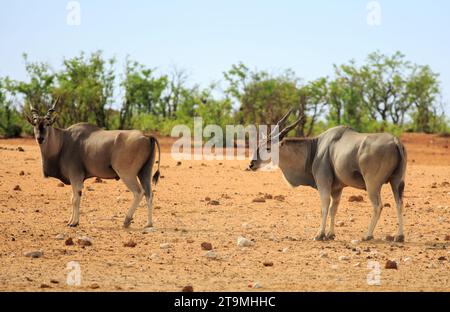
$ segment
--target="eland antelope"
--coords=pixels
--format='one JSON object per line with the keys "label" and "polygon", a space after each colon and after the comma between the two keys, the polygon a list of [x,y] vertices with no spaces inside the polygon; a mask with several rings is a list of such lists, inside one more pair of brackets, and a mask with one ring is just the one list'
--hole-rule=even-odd
{"label": "eland antelope", "polygon": [[[278,166],[281,170],[285,179],[291,186],[296,187],[303,185],[313,187],[319,191],[321,204],[321,225],[315,240],[335,239],[335,218],[343,188],[347,186],[366,190],[373,207],[373,212],[367,234],[362,240],[372,240],[375,227],[379,219],[383,207],[380,194],[383,184],[390,183],[395,198],[398,223],[398,233],[395,237],[395,241],[404,242],[403,221],[403,197],[405,182],[404,183],[407,161],[405,148],[398,138],[386,133],[368,134],[358,133],[349,127],[343,126],[334,127],[314,138],[284,138],[288,132],[295,128],[300,122],[301,118],[293,124],[278,132],[274,130],[270,136],[258,146],[248,169],[255,171],[268,164],[271,160],[262,160],[259,151],[262,147],[271,150],[272,144],[279,144],[279,161]],[[292,111],[289,111],[280,121],[275,129],[282,129]],[[325,233],[328,212],[330,216],[330,224],[329,233]]]}
{"label": "eland antelope", "polygon": [[33,127],[35,136],[41,152],[44,177],[52,177],[61,180],[64,184],[72,186],[73,193],[72,200],[73,211],[68,226],[74,227],[79,224],[79,210],[84,180],[93,177],[97,177],[105,179],[121,179],[135,197],[126,215],[124,223],[125,228],[129,227],[136,209],[145,194],[147,204],[148,218],[146,227],[152,227],[152,193],[150,179],[155,158],[156,146],[158,147],[158,168],[152,178],[155,185],[158,181],[160,174],[160,148],[158,140],[152,136],[148,137],[141,132],[135,130],[123,131],[119,130],[107,131],[87,123],[80,123],[73,125],[66,129],[60,129],[52,126],[56,119],[54,115],[57,100],[44,116],[39,116],[38,110],[31,107],[32,116],[27,116],[28,121]]}

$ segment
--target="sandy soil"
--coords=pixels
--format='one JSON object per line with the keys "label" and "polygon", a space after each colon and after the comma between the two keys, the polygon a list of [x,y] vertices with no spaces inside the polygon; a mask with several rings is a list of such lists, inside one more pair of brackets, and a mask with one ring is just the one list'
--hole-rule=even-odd
{"label": "sandy soil", "polygon": [[[162,179],[155,189],[154,210],[155,233],[143,233],[146,217],[146,209],[142,201],[130,230],[122,230],[122,223],[132,197],[121,182],[108,180],[103,183],[86,182],[82,201],[80,227],[72,229],[65,226],[71,214],[71,187],[58,187],[59,181],[42,177],[40,156],[37,145],[32,139],[0,140],[0,290],[54,291],[59,290],[122,290],[177,291],[189,284],[197,291],[252,291],[251,285],[258,281],[262,291],[420,291],[450,291],[450,242],[445,240],[450,233],[450,139],[417,134],[407,134],[402,137],[409,153],[406,191],[405,230],[407,242],[403,244],[388,242],[385,237],[396,232],[396,219],[393,198],[388,186],[383,187],[383,200],[392,206],[384,209],[375,233],[377,240],[367,243],[351,242],[361,238],[368,225],[372,209],[365,192],[348,188],[344,192],[336,220],[344,222],[337,230],[336,241],[315,243],[312,239],[318,228],[320,215],[318,195],[315,190],[304,187],[292,189],[284,181],[280,172],[245,172],[248,161],[183,161],[180,166],[170,156],[167,141],[162,156]],[[67,263],[77,260],[81,270],[81,287],[67,286]],[[379,286],[370,286],[367,282],[370,261],[377,261],[381,268]],[[217,256],[215,260],[207,258],[200,244],[204,242],[211,243]],[[284,200],[268,199],[261,204],[252,201],[264,194],[285,196]],[[254,246],[243,248],[236,246],[240,235],[255,241]],[[54,237],[60,233],[72,238],[76,244],[69,246]],[[23,256],[26,251],[43,250],[43,256],[35,259]],[[93,245],[84,247],[77,244],[79,236],[89,236]],[[399,269],[385,269],[386,260],[396,260]],[[352,195],[362,195],[365,201],[352,203],[347,200]],[[136,242],[136,247],[124,247],[128,241]],[[218,201],[218,205],[211,205],[207,198]],[[170,244],[168,249],[160,249],[164,243]],[[264,266],[263,262],[272,262],[274,266]],[[24,152],[17,151],[18,146],[23,147]],[[13,190],[17,184],[21,190]]]}

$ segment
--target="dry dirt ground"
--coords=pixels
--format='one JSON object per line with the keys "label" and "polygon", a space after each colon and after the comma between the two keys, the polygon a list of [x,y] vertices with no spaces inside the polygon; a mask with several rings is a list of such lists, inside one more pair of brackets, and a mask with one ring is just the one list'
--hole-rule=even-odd
{"label": "dry dirt ground", "polygon": [[[143,200],[130,230],[122,230],[122,223],[132,196],[121,182],[110,180],[95,184],[93,179],[86,181],[82,200],[80,226],[76,228],[65,227],[71,213],[71,187],[58,187],[59,181],[42,177],[40,156],[37,145],[32,139],[0,140],[0,291],[76,291],[97,290],[180,291],[183,286],[191,285],[197,291],[450,291],[450,143],[450,139],[416,134],[407,134],[402,137],[409,153],[405,200],[405,227],[406,241],[403,245],[387,241],[385,236],[395,234],[397,223],[392,194],[387,184],[383,189],[383,201],[391,206],[384,209],[375,233],[376,240],[368,243],[357,242],[367,229],[372,209],[364,191],[345,188],[337,219],[340,224],[335,241],[317,242],[311,240],[318,229],[320,214],[318,193],[314,190],[304,187],[292,189],[284,181],[280,172],[245,172],[248,161],[183,161],[180,166],[169,154],[170,141],[165,141],[162,159],[162,178],[155,189],[154,233],[143,233],[147,213]],[[68,265],[73,260],[80,264],[81,286],[67,286],[67,276],[72,272]],[[217,258],[209,259],[200,245],[204,242],[211,243]],[[239,235],[254,241],[253,247],[237,247]],[[92,246],[79,246],[76,240],[81,236],[89,236]],[[44,255],[39,258],[25,257],[23,253],[40,249]],[[263,202],[252,202],[266,194],[274,196],[283,195],[285,199],[267,199]],[[387,260],[397,261],[398,269],[385,269]],[[350,195],[363,195],[363,202],[349,202]],[[377,287],[367,283],[378,275],[380,283]],[[66,246],[65,241],[70,236],[75,244]],[[57,234],[64,234],[65,240],[57,240]],[[369,267],[380,266],[379,274]],[[136,247],[125,247],[132,240]],[[265,266],[263,262],[272,262],[272,266]],[[256,282],[261,288],[251,288]],[[20,145],[24,152],[16,151]],[[21,190],[14,190],[17,184]]]}

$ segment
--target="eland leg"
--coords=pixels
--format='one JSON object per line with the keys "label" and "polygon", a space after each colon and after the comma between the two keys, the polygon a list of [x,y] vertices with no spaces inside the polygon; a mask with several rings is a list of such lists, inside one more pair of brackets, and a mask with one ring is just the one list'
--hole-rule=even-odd
{"label": "eland leg", "polygon": [[368,241],[373,240],[373,235],[375,227],[380,217],[382,209],[382,204],[380,192],[381,192],[381,186],[377,186],[375,187],[368,187],[367,189],[370,201],[371,201],[373,208],[373,212],[369,226],[367,234],[363,239],[363,241]]}
{"label": "eland leg", "polygon": [[79,217],[80,203],[82,194],[83,184],[82,179],[73,179],[75,180],[71,180],[73,195],[72,193],[72,214],[70,219],[67,225],[71,227],[75,227],[78,226],[79,222]]}
{"label": "eland leg", "polygon": [[143,172],[142,174],[140,173],[138,177],[141,184],[144,190],[146,199],[148,214],[147,224],[146,224],[145,228],[152,228],[153,226],[152,216],[153,210],[152,201],[153,197],[151,187],[150,179],[150,175]]}
{"label": "eland leg", "polygon": [[143,197],[144,193],[136,177],[120,177],[124,183],[133,194],[134,198],[132,203],[128,211],[123,224],[124,228],[128,228],[130,225],[133,219],[134,214],[139,204]]}
{"label": "eland leg", "polygon": [[329,231],[326,236],[327,239],[332,240],[335,238],[335,229],[334,231],[335,225],[335,218],[340,201],[342,193],[342,188],[334,190],[331,193],[332,202],[329,210],[330,214],[330,227]]}
{"label": "eland leg", "polygon": [[329,187],[324,187],[326,188],[319,188],[320,197],[321,201],[321,223],[320,228],[318,233],[315,237],[314,240],[319,241],[323,241],[326,237],[325,232],[327,220],[328,212],[330,205],[330,200],[331,192]]}
{"label": "eland leg", "polygon": [[398,222],[398,233],[395,237],[394,240],[397,242],[404,242],[405,237],[403,229],[404,225],[403,216],[403,197],[404,185],[404,181],[391,181],[391,186],[394,196],[396,203],[396,210]]}

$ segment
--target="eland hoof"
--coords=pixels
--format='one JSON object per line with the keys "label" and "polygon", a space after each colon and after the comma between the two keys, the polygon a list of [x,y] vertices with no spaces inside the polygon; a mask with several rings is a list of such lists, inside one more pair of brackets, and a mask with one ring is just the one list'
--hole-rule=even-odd
{"label": "eland hoof", "polygon": [[362,241],[371,241],[375,238],[372,236],[366,236],[362,238]]}
{"label": "eland hoof", "polygon": [[132,218],[126,217],[124,221],[123,226],[125,228],[129,228],[130,224],[131,226]]}
{"label": "eland hoof", "polygon": [[326,239],[329,240],[335,240],[336,235],[333,233],[329,233],[326,235]]}
{"label": "eland hoof", "polygon": [[403,243],[405,240],[405,236],[403,235],[398,235],[394,237],[394,242],[398,242]]}
{"label": "eland hoof", "polygon": [[326,237],[325,233],[321,233],[319,234],[314,237],[314,241],[323,241],[327,238]]}

